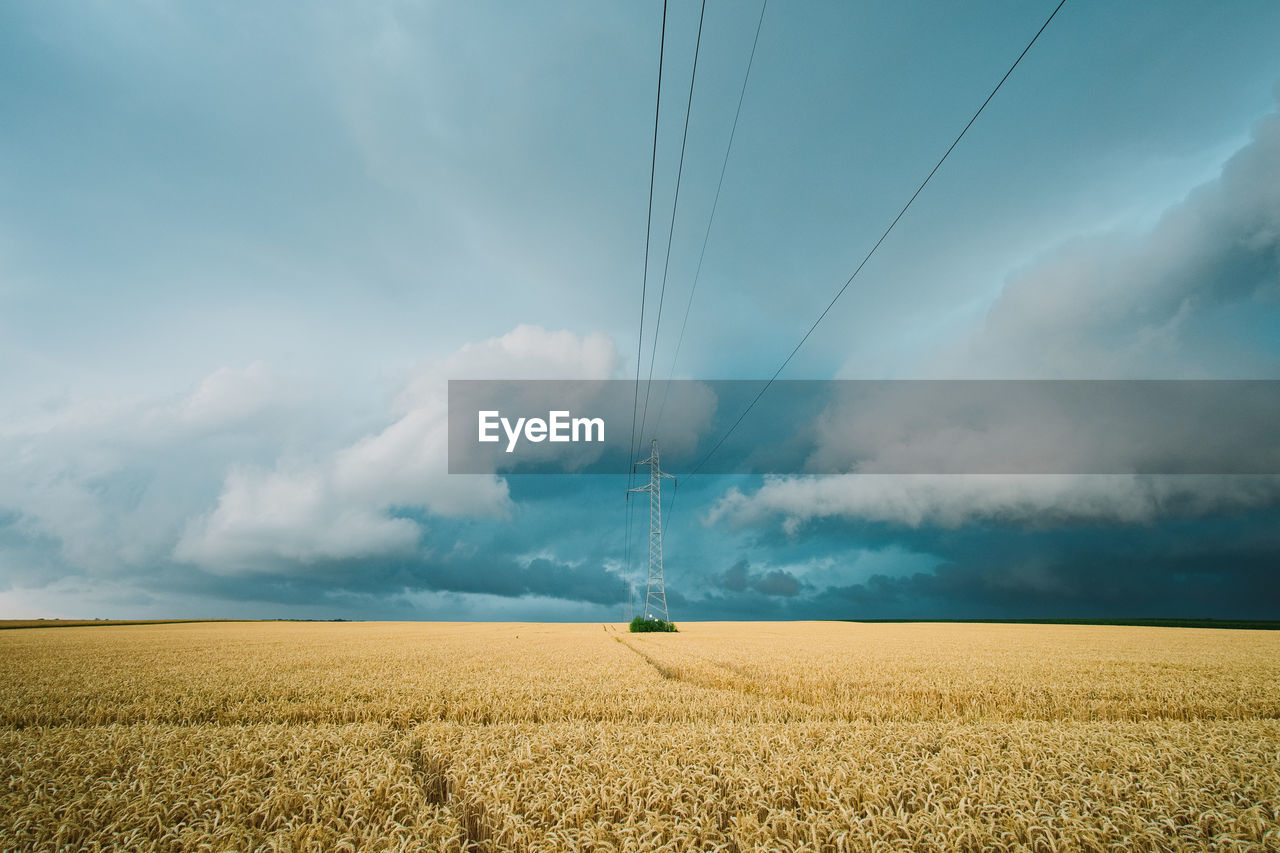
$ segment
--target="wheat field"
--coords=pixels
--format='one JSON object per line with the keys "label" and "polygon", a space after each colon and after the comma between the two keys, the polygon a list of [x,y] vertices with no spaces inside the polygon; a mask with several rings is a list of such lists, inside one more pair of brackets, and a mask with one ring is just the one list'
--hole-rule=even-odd
{"label": "wheat field", "polygon": [[1280,850],[1280,632],[1094,626],[812,623],[689,623],[677,634],[628,634],[621,625],[381,623],[194,623],[0,631],[0,757],[7,781],[0,795],[0,850],[314,851],[435,850]]}

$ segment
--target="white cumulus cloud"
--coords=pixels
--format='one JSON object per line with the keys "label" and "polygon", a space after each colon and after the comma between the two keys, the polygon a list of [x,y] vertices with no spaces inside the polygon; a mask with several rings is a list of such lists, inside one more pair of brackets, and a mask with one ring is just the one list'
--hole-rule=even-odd
{"label": "white cumulus cloud", "polygon": [[1258,476],[1011,475],[869,475],[768,478],[759,489],[748,494],[733,488],[714,505],[707,519],[712,523],[723,520],[735,524],[761,524],[780,518],[788,532],[795,532],[807,522],[823,518],[843,518],[899,524],[910,527],[935,526],[953,528],[975,521],[1037,526],[1071,523],[1150,523],[1167,516],[1193,516],[1270,505],[1280,500],[1280,477]]}
{"label": "white cumulus cloud", "polygon": [[216,572],[237,572],[289,562],[304,564],[321,560],[403,553],[418,546],[425,532],[418,522],[397,513],[408,508],[443,517],[505,517],[512,509],[506,481],[494,475],[449,475],[447,463],[447,380],[463,378],[613,378],[622,361],[610,339],[598,334],[583,336],[521,324],[508,334],[465,346],[444,360],[426,365],[416,372],[393,403],[390,424],[306,465],[280,463],[272,469],[237,468],[228,475],[214,509],[191,520],[173,552],[176,558]]}

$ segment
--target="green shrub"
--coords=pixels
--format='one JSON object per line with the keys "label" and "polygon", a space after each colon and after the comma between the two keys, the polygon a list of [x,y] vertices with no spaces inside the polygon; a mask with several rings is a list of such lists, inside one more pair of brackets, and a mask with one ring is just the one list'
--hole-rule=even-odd
{"label": "green shrub", "polygon": [[648,619],[638,616],[630,622],[630,632],[636,633],[641,632],[678,632],[674,623],[659,619]]}

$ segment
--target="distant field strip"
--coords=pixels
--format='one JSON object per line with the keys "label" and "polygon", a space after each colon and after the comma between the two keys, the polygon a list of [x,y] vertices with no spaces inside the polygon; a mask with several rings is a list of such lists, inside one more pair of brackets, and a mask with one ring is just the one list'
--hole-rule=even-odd
{"label": "distant field strip", "polygon": [[1242,849],[1280,850],[1280,635],[1275,632],[1061,625],[795,623],[682,623],[680,634],[628,634],[621,626],[511,624],[197,623],[6,631],[0,636],[0,760],[9,783],[0,792],[0,850],[483,850]]}

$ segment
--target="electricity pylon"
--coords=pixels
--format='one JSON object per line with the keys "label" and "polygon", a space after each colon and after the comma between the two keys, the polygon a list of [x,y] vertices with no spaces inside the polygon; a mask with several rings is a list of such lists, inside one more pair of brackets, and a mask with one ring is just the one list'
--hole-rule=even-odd
{"label": "electricity pylon", "polygon": [[677,480],[673,475],[660,471],[658,441],[652,439],[650,457],[633,463],[633,473],[639,466],[649,466],[651,479],[647,485],[628,490],[628,495],[633,492],[647,492],[649,496],[649,517],[650,523],[648,576],[643,616],[648,619],[660,618],[666,622],[670,621],[666,602],[663,569],[661,505],[661,483],[663,479]]}

